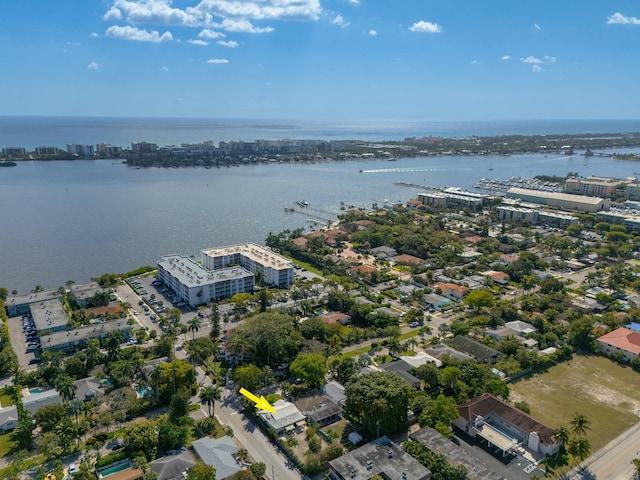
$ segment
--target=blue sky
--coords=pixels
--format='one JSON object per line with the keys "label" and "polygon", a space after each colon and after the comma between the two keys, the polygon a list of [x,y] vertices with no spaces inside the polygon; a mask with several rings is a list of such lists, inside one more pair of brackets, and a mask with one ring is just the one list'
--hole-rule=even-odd
{"label": "blue sky", "polygon": [[1,2],[0,61],[4,68],[1,77],[0,115],[71,115],[104,116],[265,118],[346,120],[389,119],[472,120],[608,118],[640,118],[640,1],[594,0],[91,0],[70,1],[20,0]]}

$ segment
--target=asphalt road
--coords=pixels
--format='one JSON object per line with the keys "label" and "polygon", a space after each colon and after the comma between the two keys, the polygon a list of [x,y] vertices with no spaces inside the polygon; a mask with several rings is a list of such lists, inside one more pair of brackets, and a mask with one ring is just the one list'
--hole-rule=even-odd
{"label": "asphalt road", "polygon": [[586,460],[582,463],[570,477],[573,480],[630,480],[634,479],[634,468],[631,462],[635,458],[640,458],[640,423],[637,424],[622,434]]}

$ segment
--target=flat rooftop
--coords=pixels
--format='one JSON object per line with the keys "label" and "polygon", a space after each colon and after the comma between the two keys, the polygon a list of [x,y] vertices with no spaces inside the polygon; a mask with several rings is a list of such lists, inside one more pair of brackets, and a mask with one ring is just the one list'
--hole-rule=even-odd
{"label": "flat rooftop", "polygon": [[53,348],[73,342],[78,342],[107,335],[116,330],[127,331],[131,331],[131,326],[128,325],[126,319],[122,319],[98,324],[94,324],[72,330],[55,332],[41,337],[41,343],[43,350],[47,350]]}
{"label": "flat rooftop", "polygon": [[521,195],[533,197],[550,199],[595,205],[598,205],[604,201],[604,199],[600,197],[595,197],[580,195],[557,192],[550,192],[512,187],[507,192],[508,195]]}
{"label": "flat rooftop", "polygon": [[72,293],[76,299],[89,299],[97,293],[105,290],[96,282],[91,282],[83,284],[74,284],[70,289]]}
{"label": "flat rooftop", "polygon": [[57,299],[61,299],[62,297],[61,293],[57,290],[52,290],[35,293],[30,293],[26,295],[11,295],[7,297],[6,303],[7,307],[15,305],[26,305],[34,303],[45,300]]}
{"label": "flat rooftop", "polygon": [[237,266],[214,271],[209,271],[190,258],[176,254],[163,256],[158,265],[175,277],[183,284],[189,287],[196,287],[228,280],[233,280],[248,277],[253,277],[252,273],[242,267]]}
{"label": "flat rooftop", "polygon": [[30,310],[37,331],[39,332],[50,329],[58,329],[64,327],[68,324],[68,318],[63,306],[59,299],[52,299],[30,304]]}
{"label": "flat rooftop", "polygon": [[293,268],[292,262],[288,259],[280,255],[275,253],[269,249],[252,243],[241,244],[218,248],[205,249],[201,250],[201,254],[211,257],[217,257],[238,254],[240,254],[267,267],[276,269],[289,268]]}

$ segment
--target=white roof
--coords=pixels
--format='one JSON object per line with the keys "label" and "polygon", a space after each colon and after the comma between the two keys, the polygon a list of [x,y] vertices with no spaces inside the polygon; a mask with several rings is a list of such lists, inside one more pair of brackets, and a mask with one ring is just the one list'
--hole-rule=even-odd
{"label": "white roof", "polygon": [[305,416],[301,413],[299,411],[293,403],[280,399],[273,404],[273,406],[277,412],[276,414],[266,411],[262,411],[258,412],[270,426],[276,430],[281,430],[281,429],[301,421],[305,421]]}
{"label": "white roof", "polygon": [[420,351],[413,356],[404,356],[398,357],[410,365],[414,368],[417,368],[429,362],[435,363],[438,368],[442,365],[442,362],[438,359],[424,352]]}

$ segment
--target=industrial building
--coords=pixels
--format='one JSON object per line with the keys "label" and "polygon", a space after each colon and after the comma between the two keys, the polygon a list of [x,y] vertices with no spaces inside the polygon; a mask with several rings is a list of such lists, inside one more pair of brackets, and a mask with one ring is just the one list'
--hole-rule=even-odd
{"label": "industrial building", "polygon": [[541,191],[514,187],[508,190],[506,196],[509,198],[515,198],[527,202],[544,205],[570,211],[577,211],[594,213],[608,209],[610,200],[599,197],[591,197],[564,193]]}

